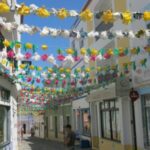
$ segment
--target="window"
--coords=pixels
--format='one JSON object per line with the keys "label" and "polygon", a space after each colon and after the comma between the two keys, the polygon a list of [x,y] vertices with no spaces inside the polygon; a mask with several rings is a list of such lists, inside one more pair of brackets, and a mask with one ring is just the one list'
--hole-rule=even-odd
{"label": "window", "polygon": [[89,136],[90,134],[90,114],[89,110],[82,110],[82,123],[83,127],[82,125],[83,130],[81,131],[83,131],[83,135],[85,135]]}
{"label": "window", "polygon": [[0,88],[0,93],[1,101],[8,102],[10,101],[10,91],[5,89],[1,87]]}
{"label": "window", "polygon": [[144,143],[145,147],[150,147],[150,95],[146,95],[142,96],[142,106],[143,118],[142,116],[143,120],[143,124],[144,136]]}
{"label": "window", "polygon": [[67,124],[70,124],[70,116],[67,116],[66,119]]}
{"label": "window", "polygon": [[3,145],[9,142],[10,138],[9,140],[9,108],[2,106],[0,106],[0,119],[1,117],[0,122],[0,145]]}
{"label": "window", "polygon": [[116,100],[109,100],[105,101],[101,103],[100,104],[101,117],[102,137],[108,139],[116,141],[120,141],[120,131],[119,114],[119,109],[117,105],[118,105],[118,101]]}

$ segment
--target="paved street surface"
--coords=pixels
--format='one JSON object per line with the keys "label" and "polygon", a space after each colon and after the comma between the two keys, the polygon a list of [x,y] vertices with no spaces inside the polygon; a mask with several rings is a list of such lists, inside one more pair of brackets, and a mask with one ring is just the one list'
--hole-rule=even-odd
{"label": "paved street surface", "polygon": [[[65,150],[63,144],[55,141],[45,140],[37,138],[33,138],[26,136],[19,144],[19,150]],[[79,148],[80,147],[78,146],[77,145],[75,150],[83,150]],[[89,149],[83,149],[86,150],[91,150]]]}

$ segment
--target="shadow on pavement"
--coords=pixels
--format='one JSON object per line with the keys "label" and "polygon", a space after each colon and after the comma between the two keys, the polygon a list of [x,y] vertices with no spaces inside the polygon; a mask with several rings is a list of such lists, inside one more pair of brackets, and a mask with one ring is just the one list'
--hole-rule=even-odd
{"label": "shadow on pavement", "polygon": [[[27,147],[30,147],[30,149],[20,149],[23,150],[65,150],[63,143],[57,141],[53,141],[49,140],[41,139],[34,137],[29,137],[25,139],[24,138],[25,143],[29,146]],[[76,150],[82,150],[78,144],[75,149]],[[90,149],[82,149],[85,150],[92,150]]]}

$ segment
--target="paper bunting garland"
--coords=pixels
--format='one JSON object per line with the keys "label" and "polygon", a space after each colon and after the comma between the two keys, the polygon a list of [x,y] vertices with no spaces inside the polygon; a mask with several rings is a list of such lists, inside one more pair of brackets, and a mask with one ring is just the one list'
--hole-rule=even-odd
{"label": "paper bunting garland", "polygon": [[146,29],[140,29],[139,31],[135,32],[131,30],[127,31],[118,30],[114,31],[104,31],[100,32],[96,31],[87,32],[83,31],[70,30],[62,29],[58,29],[47,27],[45,27],[41,29],[39,27],[26,25],[27,24],[17,25],[18,24],[11,22],[13,23],[5,22],[4,19],[0,19],[0,24],[4,30],[11,31],[16,30],[21,33],[35,34],[35,33],[40,32],[40,35],[43,36],[50,36],[54,37],[59,36],[71,38],[78,38],[76,39],[85,38],[97,38],[104,39],[121,38],[141,38],[145,37],[146,38],[150,37],[150,30]]}
{"label": "paper bunting garland", "polygon": [[[150,12],[148,11],[142,12],[144,13],[135,12],[131,12],[127,11],[123,12],[112,12],[111,10],[107,10],[103,12],[91,12],[90,8],[83,11],[80,13],[74,10],[67,10],[64,8],[62,8],[58,10],[54,8],[53,8],[50,10],[46,9],[44,6],[40,7],[39,7],[34,4],[29,5],[31,6],[27,6],[24,4],[18,5],[17,3],[16,8],[16,12],[17,14],[25,16],[31,14],[31,13],[35,14],[40,17],[48,17],[52,15],[56,16],[61,19],[64,19],[68,17],[80,17],[81,20],[86,21],[90,21],[92,20],[94,16],[98,19],[99,19],[101,15],[99,14],[102,14],[102,21],[107,24],[107,23],[111,23],[115,21],[117,19],[122,19],[122,22],[125,24],[129,24],[134,19],[138,19],[136,20],[142,19],[145,21],[150,21]],[[0,2],[0,13],[5,13],[10,12],[10,8],[9,7],[6,3],[2,2]]]}
{"label": "paper bunting garland", "polygon": [[[102,49],[99,50],[94,48],[88,49],[82,48],[79,55],[77,50],[69,48],[66,51],[59,49],[56,56],[45,54],[40,55],[37,53],[38,47],[34,44],[28,42],[24,44],[18,41],[9,42],[6,38],[2,43],[5,48],[0,53],[0,75],[5,78],[9,78],[13,83],[22,83],[23,89],[20,94],[23,99],[23,103],[30,107],[33,107],[46,109],[47,105],[53,107],[54,109],[65,100],[71,100],[84,93],[87,93],[96,86],[96,87],[105,86],[116,81],[116,79],[124,76],[130,73],[130,68],[134,71],[136,71],[138,65],[144,69],[148,66],[148,58],[143,58],[137,61],[131,61],[124,63],[121,67],[120,65],[88,67],[88,65],[91,61],[95,62],[99,62],[103,60],[109,59],[112,57],[119,57],[139,55],[143,51],[150,53],[150,47],[148,46],[143,48],[138,47],[130,49],[126,48]],[[65,19],[69,17],[77,17],[83,21],[92,21],[93,18],[101,19],[105,24],[112,23],[120,19],[122,23],[127,25],[136,20],[150,21],[150,11],[138,12],[132,12],[128,11],[122,12],[112,12],[110,9],[102,12],[93,12],[89,9],[86,9],[80,13],[74,10],[68,10],[64,8],[58,9],[53,8],[50,10],[43,6],[39,7],[33,4],[27,7],[24,3],[16,6],[15,13],[24,16],[32,14],[45,18],[52,16],[56,16],[60,19]],[[75,30],[58,29],[47,27],[40,28],[36,26],[31,26],[24,24],[19,25],[14,22],[7,22],[6,19],[1,17],[0,20],[0,25],[2,29],[10,32],[16,30],[20,33],[34,34],[39,32],[41,36],[46,36],[72,38],[78,39],[91,38],[109,39],[118,38],[150,38],[150,29],[141,29],[135,32],[131,30],[127,31],[118,30],[114,31],[113,29],[106,31],[98,32],[100,31],[92,31],[88,32]],[[44,67],[27,64],[20,64],[18,68],[14,68],[14,61],[31,60],[31,59],[35,61],[41,60],[45,62],[47,61],[53,65],[52,67]],[[0,2],[0,14],[10,12],[11,8],[4,2]],[[83,61],[85,66],[76,69],[72,72],[72,66],[79,61]],[[23,49],[24,51],[24,55],[20,52],[16,54],[15,50],[12,48]],[[48,50],[48,46],[44,44],[39,47],[43,50]],[[49,88],[41,88],[33,85],[40,85],[41,83]],[[91,80],[90,73],[94,71],[95,73],[95,78]],[[13,69],[12,73],[6,68],[10,65]],[[57,65],[56,60],[61,61],[61,66]],[[122,73],[118,72],[120,68],[122,68]]]}

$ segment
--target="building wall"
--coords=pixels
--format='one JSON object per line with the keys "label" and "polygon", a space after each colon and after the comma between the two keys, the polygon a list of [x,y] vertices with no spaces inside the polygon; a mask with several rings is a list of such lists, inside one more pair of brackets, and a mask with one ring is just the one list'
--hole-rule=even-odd
{"label": "building wall", "polygon": [[[97,100],[93,102],[91,97],[90,105],[91,113],[93,119],[92,120],[92,141],[93,147],[96,147],[97,149],[120,150],[122,149],[127,150],[133,149],[133,130],[131,122],[132,118],[131,111],[131,103],[129,97],[129,90],[123,97],[120,93],[117,97],[120,102],[120,107],[119,105],[120,112],[121,134],[121,142],[119,143],[101,138],[101,128],[99,106],[99,101]],[[100,11],[111,9],[115,12],[123,12],[129,10],[132,12],[139,11],[143,12],[145,10],[150,10],[150,2],[146,0],[141,1],[141,0],[136,1],[134,0],[123,0],[119,3],[118,0],[109,1],[111,0],[104,1],[104,0],[98,1],[100,0],[93,0],[88,7],[93,11],[102,10]],[[148,67],[143,69],[138,65],[139,72],[132,72],[132,77],[130,73],[129,76],[133,81],[133,87],[140,89],[140,87],[145,87],[145,86],[149,87],[150,82],[149,77],[150,72],[148,68],[150,64],[149,56],[143,52],[139,56],[133,57],[125,56],[127,57],[118,58],[107,60],[103,60],[97,64],[98,65],[102,66],[114,64],[119,64],[120,68],[119,69],[120,72],[124,71],[122,65],[133,60],[137,61],[142,59],[146,57],[148,60]],[[100,39],[98,40],[91,38],[84,43],[84,47],[101,49],[102,48],[108,49],[109,48],[116,48],[114,47],[120,48],[120,47],[124,48],[126,47],[131,48],[139,46],[142,48],[147,45],[147,39],[129,39],[125,38],[121,39],[105,40]],[[136,124],[137,140],[137,145],[139,150],[144,150],[143,131],[142,115],[141,104],[141,99],[138,99],[135,103]],[[146,24],[143,20],[134,21],[129,25],[124,25],[121,20],[119,20],[114,22],[112,29],[117,30],[131,30],[136,31],[143,28],[144,29],[146,28]],[[86,24],[81,22],[75,27],[78,29],[83,25],[87,31],[95,30],[96,25],[101,21],[99,20],[93,20],[95,21]],[[94,79],[95,75],[94,70],[91,75]],[[90,64],[89,67],[95,66],[96,64]],[[111,91],[112,89],[105,95],[107,97]],[[140,70],[143,72],[139,75]],[[107,89],[102,89],[103,92]],[[99,98],[102,96],[100,94]],[[97,108],[97,111],[94,110]],[[78,45],[78,43],[75,44]]]}
{"label": "building wall", "polygon": [[38,116],[34,116],[34,121],[33,125],[34,123],[35,132],[35,136],[40,138],[44,138],[45,131],[44,128],[44,116],[42,115],[36,115]]}
{"label": "building wall", "polygon": [[[10,107],[10,146],[9,144],[6,148],[8,149],[15,150],[19,149],[16,147],[18,146],[17,141],[18,137],[17,136],[17,117],[17,96],[20,89],[21,88],[20,85],[17,84],[15,85],[8,80],[10,79],[5,79],[1,77],[0,78],[0,86],[1,86],[5,88],[10,91],[11,91],[10,102],[11,103],[8,103],[0,101],[0,105],[6,106]],[[11,13],[3,14],[1,14],[0,17],[4,17],[6,18],[8,22],[15,22],[19,24],[21,23],[21,19],[19,15],[15,15],[13,11],[9,12]],[[3,30],[1,30],[2,33],[4,37],[11,41],[16,40],[20,41],[21,39],[21,38],[20,34],[16,31],[11,32],[7,32]],[[15,7],[16,1],[12,0],[8,0],[8,5],[13,8]],[[8,66],[3,66],[11,71],[12,71],[12,67],[9,66],[9,63]],[[15,50],[16,52],[18,51],[16,50]]]}
{"label": "building wall", "polygon": [[[142,88],[148,87],[150,86],[150,82],[149,69],[148,69],[150,65],[149,58],[148,54],[144,52],[140,52],[142,53],[138,56],[132,57],[132,60],[137,61],[137,62],[142,59],[145,58],[149,59],[148,60],[147,65],[147,69],[145,69],[139,65],[137,65],[137,70],[139,71],[132,71],[132,77],[133,85],[139,92],[141,87]],[[142,104],[141,104],[143,100],[142,97],[143,93],[140,93],[140,98],[136,101],[134,105],[135,109],[135,117],[136,125],[137,143],[138,147],[143,150],[144,149],[149,149],[144,146],[144,131],[143,116],[143,111]],[[150,2],[146,0],[140,1],[141,0],[136,1],[132,0],[130,1],[128,1],[128,8],[133,11],[138,10],[142,12],[146,10],[150,10]],[[132,47],[136,46],[140,46],[141,48],[145,47],[148,43],[148,39],[131,39],[130,42]],[[137,30],[143,28],[141,29],[145,29],[148,22],[145,22],[141,20],[142,21],[135,21],[131,26],[132,29]],[[150,94],[149,90],[146,94]],[[141,72],[141,73],[138,72],[142,71]]]}
{"label": "building wall", "polygon": [[[48,139],[60,140],[61,142],[63,139],[63,127],[69,123],[70,124],[72,123],[72,118],[71,116],[72,112],[72,108],[71,103],[64,103],[66,104],[59,105],[57,109],[55,110],[51,109],[46,112],[45,117],[46,118],[48,118],[48,124],[45,123],[45,124],[48,128],[47,127],[48,133]],[[57,123],[56,125],[56,120],[54,119],[57,119]],[[69,121],[68,123],[67,117],[69,120]],[[56,133],[57,134],[57,138],[56,135]],[[57,133],[56,132],[57,130]]]}
{"label": "building wall", "polygon": [[30,134],[31,132],[31,128],[33,125],[33,118],[32,114],[24,115],[20,115],[19,113],[18,117],[18,121],[20,126],[19,125],[19,129],[20,131],[22,127],[25,123],[26,129],[26,134]]}
{"label": "building wall", "polygon": [[5,106],[10,108],[10,127],[9,125],[10,131],[9,135],[10,137],[10,145],[6,146],[9,147],[14,150],[17,150],[17,129],[18,131],[17,126],[17,94],[19,89],[16,88],[16,85],[13,84],[9,81],[7,81],[9,80],[2,77],[0,79],[0,86],[10,91],[10,102],[7,102],[1,101],[1,97],[0,100],[0,104],[1,106]]}
{"label": "building wall", "polygon": [[[72,123],[73,129],[76,133],[78,137],[78,138],[82,139],[86,139],[90,140],[90,134],[87,130],[88,133],[85,133],[84,130],[84,119],[82,115],[83,115],[85,111],[90,114],[89,102],[86,101],[86,95],[82,97],[73,101],[72,104],[72,116],[73,118]],[[89,121],[90,123],[90,120]]]}
{"label": "building wall", "polygon": [[[132,131],[131,120],[132,120],[130,112],[131,112],[130,99],[129,100],[128,96],[118,97],[116,94],[118,93],[115,93],[115,85],[111,84],[113,85],[108,86],[106,90],[104,91],[102,88],[92,92],[89,98],[88,99],[90,103],[91,112],[92,124],[92,143],[93,148],[101,149],[101,150],[105,149],[112,150],[119,150],[133,149],[132,142]],[[105,100],[110,100],[113,99],[117,99],[118,101],[119,115],[119,119],[118,119],[120,126],[120,134],[121,140],[122,141],[118,142],[112,140],[108,140],[102,137],[101,114],[100,103],[104,101]],[[111,92],[108,93],[108,91],[114,91],[114,92],[111,93]],[[141,148],[139,147],[138,147],[139,149]],[[107,97],[106,95],[107,93]]]}

